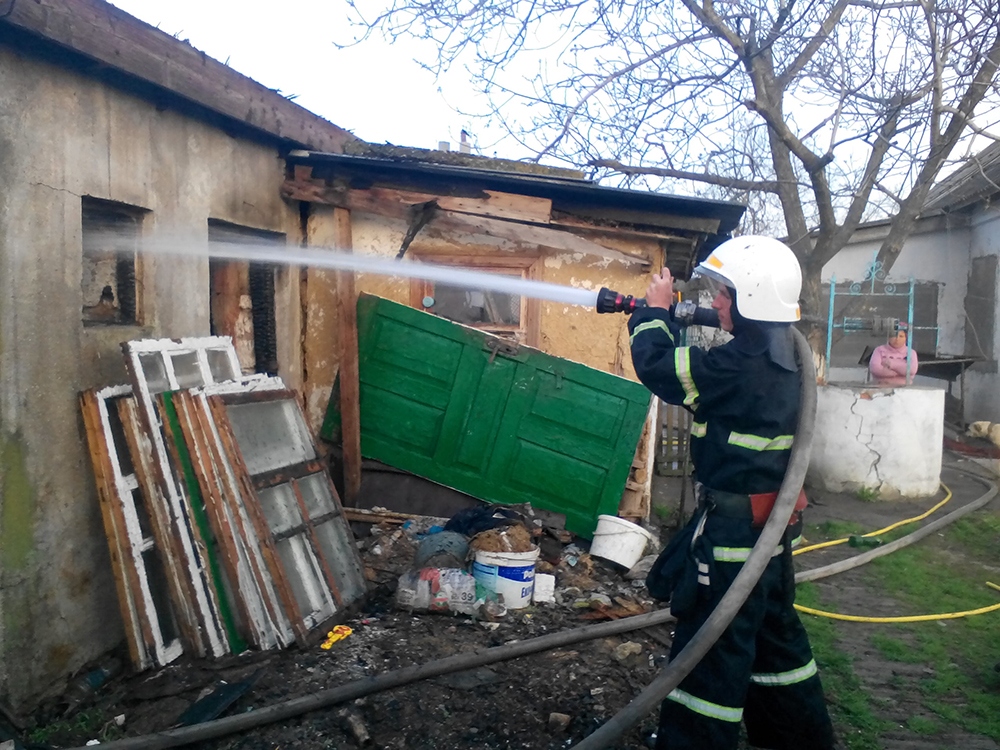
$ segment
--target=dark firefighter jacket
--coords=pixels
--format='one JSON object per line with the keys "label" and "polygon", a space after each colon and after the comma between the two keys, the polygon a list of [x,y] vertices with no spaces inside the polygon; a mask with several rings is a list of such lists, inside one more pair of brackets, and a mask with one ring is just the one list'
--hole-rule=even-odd
{"label": "dark firefighter jacket", "polygon": [[747,343],[743,336],[737,335],[729,343],[706,350],[697,347],[679,346],[680,329],[671,319],[667,310],[660,308],[641,308],[630,316],[629,324],[632,359],[638,378],[653,393],[668,403],[686,406],[693,411],[691,453],[698,481],[715,490],[743,494],[776,492],[779,488],[788,464],[798,416],[800,393],[800,373],[787,370],[773,363],[765,350]]}

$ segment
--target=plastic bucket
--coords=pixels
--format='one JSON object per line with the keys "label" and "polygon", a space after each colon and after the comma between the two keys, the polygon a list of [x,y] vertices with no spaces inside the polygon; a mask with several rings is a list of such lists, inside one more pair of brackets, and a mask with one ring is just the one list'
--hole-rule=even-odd
{"label": "plastic bucket", "polygon": [[534,585],[535,563],[539,555],[538,547],[531,551],[522,553],[510,552],[488,552],[479,550],[475,551],[475,560],[473,564],[473,576],[486,590],[502,595],[505,606],[509,609],[518,609],[526,607],[530,604]]}
{"label": "plastic bucket", "polygon": [[641,526],[616,516],[606,515],[598,515],[598,522],[590,549],[590,554],[618,564],[626,568],[632,568],[641,558],[648,543],[653,540],[653,535]]}

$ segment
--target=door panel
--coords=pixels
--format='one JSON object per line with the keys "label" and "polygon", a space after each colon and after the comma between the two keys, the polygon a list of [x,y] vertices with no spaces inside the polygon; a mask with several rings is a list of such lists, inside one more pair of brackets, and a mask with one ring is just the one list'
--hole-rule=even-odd
{"label": "door panel", "polygon": [[[358,305],[362,454],[493,503],[524,503],[566,514],[568,529],[590,538],[600,513],[616,514],[648,409],[651,394],[640,384],[523,346],[496,351],[496,337],[375,296],[361,295]],[[339,399],[332,398],[322,433],[327,440],[339,440]]]}

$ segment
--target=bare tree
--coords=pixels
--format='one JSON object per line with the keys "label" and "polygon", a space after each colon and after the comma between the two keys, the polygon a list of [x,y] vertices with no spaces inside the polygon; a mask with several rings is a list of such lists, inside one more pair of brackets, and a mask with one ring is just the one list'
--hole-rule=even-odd
{"label": "bare tree", "polygon": [[391,39],[410,36],[434,42],[438,55],[424,64],[439,72],[460,63],[489,99],[493,116],[538,159],[555,159],[591,169],[599,176],[646,182],[662,180],[665,188],[677,190],[688,180],[702,185],[699,194],[746,198],[758,227],[783,220],[783,232],[803,265],[805,313],[819,312],[821,267],[843,248],[862,221],[891,217],[891,230],[878,254],[886,270],[892,265],[923,206],[930,187],[958,146],[993,123],[976,122],[994,111],[1000,48],[1000,21],[991,0],[682,0],[668,4],[658,0],[390,0],[381,14],[366,19],[349,0],[367,34],[378,32]]}

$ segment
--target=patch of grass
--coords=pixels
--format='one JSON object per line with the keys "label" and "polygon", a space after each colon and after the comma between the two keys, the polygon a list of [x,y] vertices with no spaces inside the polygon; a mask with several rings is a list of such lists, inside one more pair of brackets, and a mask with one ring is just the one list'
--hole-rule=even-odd
{"label": "patch of grass", "polygon": [[77,743],[82,744],[89,739],[97,739],[104,743],[124,736],[122,729],[106,717],[102,711],[95,709],[88,709],[79,712],[69,719],[60,719],[35,728],[29,732],[26,738],[29,744],[39,745]]}
{"label": "patch of grass", "polygon": [[672,508],[664,505],[653,505],[652,508],[653,513],[662,521],[668,521],[674,512]]}
{"label": "patch of grass", "polygon": [[967,553],[981,559],[989,559],[1000,545],[1000,515],[995,512],[980,512],[970,517],[962,518],[949,527],[948,536],[963,546]]}
{"label": "patch of grass", "polygon": [[887,633],[877,633],[872,636],[871,642],[887,660],[910,664],[919,664],[925,661],[924,655],[918,650],[914,648],[913,643],[894,637]]}
{"label": "patch of grass", "polygon": [[940,730],[940,725],[933,719],[923,716],[914,716],[907,720],[906,725],[909,730],[917,734],[926,735],[932,735],[937,734]]}
{"label": "patch of grass", "polygon": [[877,488],[862,487],[855,493],[858,499],[865,502],[872,502],[878,499],[880,493]]}
{"label": "patch of grass", "polygon": [[[836,629],[833,621],[825,618],[809,618],[803,619],[820,672],[821,678],[835,724],[842,729],[842,738],[849,750],[877,750],[881,748],[880,735],[890,727],[889,723],[877,717],[871,708],[871,698],[854,672],[851,659],[836,647]],[[795,598],[803,605],[818,608],[823,608],[818,595],[818,590],[810,583],[798,585]]]}
{"label": "patch of grass", "polygon": [[[952,525],[938,536],[874,561],[870,573],[876,580],[876,590],[884,590],[915,614],[949,613],[970,610],[997,603],[996,592],[984,585],[985,581],[996,577],[995,552],[1000,520],[995,513],[983,514],[977,513]],[[927,664],[932,672],[921,683],[923,705],[946,723],[1000,741],[1000,677],[991,668],[1000,658],[995,636],[1000,620],[1000,611],[965,618],[924,622],[903,626],[915,639],[911,657],[897,660]],[[890,658],[892,634],[888,629],[876,645]]]}
{"label": "patch of grass", "polygon": [[824,541],[848,537],[853,534],[865,533],[869,529],[863,529],[860,524],[835,520],[828,520],[818,524],[807,525],[813,541]]}

